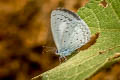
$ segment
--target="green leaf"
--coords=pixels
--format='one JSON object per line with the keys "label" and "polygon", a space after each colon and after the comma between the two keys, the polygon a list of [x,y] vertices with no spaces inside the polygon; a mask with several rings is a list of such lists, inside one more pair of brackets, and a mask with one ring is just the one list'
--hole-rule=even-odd
{"label": "green leaf", "polygon": [[[99,3],[103,0],[89,0],[89,4],[88,2],[85,7],[83,7],[78,10],[78,14],[80,15],[81,19],[83,19],[88,25],[89,26],[92,33],[93,34],[95,34],[97,32],[101,33],[100,34],[99,38],[98,38],[96,43],[86,50],[80,52],[68,60],[64,63],[61,64],[53,69],[46,72],[40,75],[33,78],[33,80],[41,80],[39,79],[46,80],[84,80],[90,77],[102,68],[109,66],[111,66],[107,64],[112,64],[116,62],[116,61],[120,61],[120,57],[119,59],[120,53],[120,0],[106,0],[108,6],[104,7]],[[100,54],[101,50],[103,52]]]}

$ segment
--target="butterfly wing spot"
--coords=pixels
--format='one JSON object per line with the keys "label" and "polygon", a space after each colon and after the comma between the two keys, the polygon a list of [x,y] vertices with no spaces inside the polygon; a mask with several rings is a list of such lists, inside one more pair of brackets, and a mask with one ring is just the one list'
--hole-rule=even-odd
{"label": "butterfly wing spot", "polygon": [[63,16],[67,19],[69,17]]}
{"label": "butterfly wing spot", "polygon": [[68,18],[69,21],[72,21],[72,19]]}
{"label": "butterfly wing spot", "polygon": [[63,22],[66,22],[66,20],[63,20]]}
{"label": "butterfly wing spot", "polygon": [[57,30],[55,31],[59,31],[61,30]]}
{"label": "butterfly wing spot", "polygon": [[68,25],[71,23],[66,23]]}
{"label": "butterfly wing spot", "polygon": [[86,34],[89,34],[87,31]]}
{"label": "butterfly wing spot", "polygon": [[82,40],[79,41],[82,43]]}
{"label": "butterfly wing spot", "polygon": [[64,19],[59,19],[62,20]]}

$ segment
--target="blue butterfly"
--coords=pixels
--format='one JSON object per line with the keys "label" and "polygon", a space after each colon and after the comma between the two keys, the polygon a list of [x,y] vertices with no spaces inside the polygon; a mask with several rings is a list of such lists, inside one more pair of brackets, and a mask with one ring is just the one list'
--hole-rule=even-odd
{"label": "blue butterfly", "polygon": [[90,31],[90,30],[85,22],[81,19],[80,18],[78,15],[73,12],[70,11],[66,9],[64,9],[58,8],[60,9],[53,10],[51,14],[51,28],[53,36],[57,49],[57,50],[56,54],[60,55],[61,58],[69,55],[74,51],[79,48],[86,44],[90,39],[91,32]]}

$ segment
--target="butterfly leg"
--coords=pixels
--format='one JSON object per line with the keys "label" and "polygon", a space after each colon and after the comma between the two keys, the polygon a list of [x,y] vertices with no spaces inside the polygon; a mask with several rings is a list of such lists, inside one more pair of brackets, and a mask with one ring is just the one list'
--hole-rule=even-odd
{"label": "butterfly leg", "polygon": [[60,65],[62,62],[62,57],[59,57]]}
{"label": "butterfly leg", "polygon": [[59,59],[60,63],[67,61],[67,58],[65,56],[61,57],[60,55]]}
{"label": "butterfly leg", "polygon": [[64,61],[67,61],[67,59],[64,55],[63,59],[64,57]]}

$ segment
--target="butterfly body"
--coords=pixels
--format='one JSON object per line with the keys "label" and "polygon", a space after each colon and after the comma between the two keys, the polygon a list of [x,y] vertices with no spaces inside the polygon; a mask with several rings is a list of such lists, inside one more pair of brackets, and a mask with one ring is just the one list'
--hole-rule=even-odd
{"label": "butterfly body", "polygon": [[63,50],[65,49],[58,51],[55,53],[59,55],[62,57],[70,55],[70,54],[73,52],[68,49]]}
{"label": "butterfly body", "polygon": [[62,57],[68,56],[69,55],[75,50],[86,44],[90,39],[90,31],[86,23],[81,19],[80,18],[78,15],[66,9],[55,9],[57,10],[53,10],[51,14],[51,27],[53,36],[57,49],[58,50],[56,54],[60,55]]}

